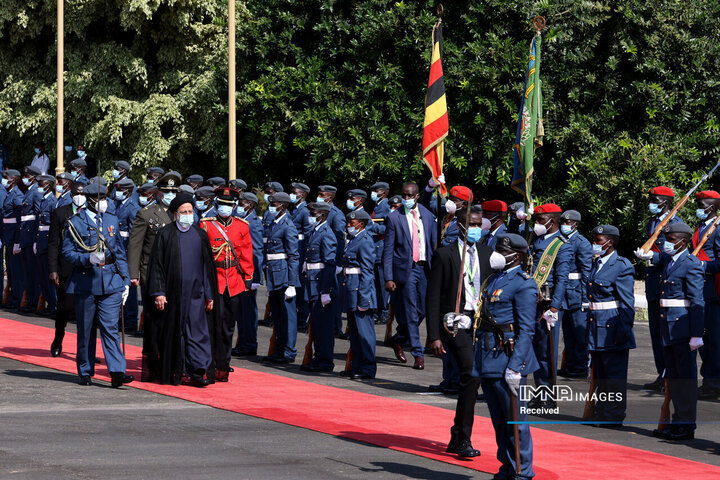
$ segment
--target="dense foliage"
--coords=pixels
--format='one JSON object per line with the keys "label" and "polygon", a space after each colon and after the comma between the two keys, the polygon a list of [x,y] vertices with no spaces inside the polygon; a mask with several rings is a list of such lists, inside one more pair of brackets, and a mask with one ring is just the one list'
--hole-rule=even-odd
{"label": "dense foliage", "polygon": [[[530,22],[535,15],[545,15],[548,26],[543,33],[542,71],[546,138],[536,160],[535,192],[541,200],[552,200],[586,213],[587,225],[610,221],[621,227],[627,245],[637,243],[642,235],[639,226],[646,217],[647,187],[662,183],[683,191],[716,161],[720,121],[717,116],[720,51],[715,35],[720,6],[717,2],[660,0],[537,2],[514,0],[446,1],[444,18],[445,74],[451,130],[446,147],[448,182],[475,185],[482,197],[522,198],[509,189],[510,154],[531,31]],[[252,182],[305,179],[311,185],[327,180],[343,187],[386,179],[396,184],[403,179],[428,177],[420,160],[424,94],[428,75],[430,32],[436,20],[434,1],[344,0],[255,0],[237,3],[238,175]],[[68,137],[87,145],[106,168],[113,159],[129,159],[136,168],[156,163],[188,172],[225,175],[227,154],[227,2],[215,0],[66,0],[66,112]],[[55,121],[55,0],[5,0],[0,7],[0,141],[9,145],[13,165],[27,164],[36,138],[53,144]]]}

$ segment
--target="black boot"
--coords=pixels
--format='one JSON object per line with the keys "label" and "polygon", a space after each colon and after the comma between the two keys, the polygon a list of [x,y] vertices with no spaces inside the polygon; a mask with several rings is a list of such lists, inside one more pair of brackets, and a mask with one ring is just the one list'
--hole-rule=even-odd
{"label": "black boot", "polygon": [[118,388],[124,384],[131,383],[135,378],[131,375],[127,375],[121,372],[110,372],[111,378],[111,388]]}
{"label": "black boot", "polygon": [[458,447],[457,451],[457,455],[462,458],[470,458],[482,455],[480,451],[473,448],[470,441],[466,439],[462,441]]}

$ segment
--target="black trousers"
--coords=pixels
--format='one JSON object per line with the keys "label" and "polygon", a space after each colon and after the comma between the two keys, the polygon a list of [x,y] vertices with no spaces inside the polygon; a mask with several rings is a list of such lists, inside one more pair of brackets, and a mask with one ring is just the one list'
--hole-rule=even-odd
{"label": "black trousers", "polygon": [[240,294],[233,296],[229,296],[229,290],[226,288],[225,292],[220,296],[216,296],[214,303],[214,307],[217,312],[217,320],[218,324],[216,331],[214,359],[216,364],[216,370],[221,371],[228,371],[230,364],[232,345],[232,340],[235,326],[241,314],[241,301]]}
{"label": "black trousers", "polygon": [[478,390],[480,382],[479,378],[473,376],[474,354],[474,349],[472,335],[472,330],[459,330],[456,336],[444,335],[443,341],[446,351],[452,355],[458,365],[460,382],[454,424],[450,433],[461,441],[470,440],[472,432]]}
{"label": "black trousers", "polygon": [[672,417],[672,423],[689,430],[696,430],[697,406],[697,350],[691,351],[687,339],[679,343],[663,347],[663,351],[670,393],[674,411]]}
{"label": "black trousers", "polygon": [[57,288],[57,305],[55,325],[55,341],[60,342],[61,343],[64,337],[67,324],[74,310],[74,295],[66,293],[68,277],[61,277],[59,280],[59,285]]}

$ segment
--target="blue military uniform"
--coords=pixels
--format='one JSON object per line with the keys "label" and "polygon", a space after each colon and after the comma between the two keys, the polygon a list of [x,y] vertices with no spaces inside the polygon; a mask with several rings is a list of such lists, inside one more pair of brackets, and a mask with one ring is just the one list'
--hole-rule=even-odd
{"label": "blue military uniform", "polygon": [[588,358],[587,339],[587,313],[583,310],[582,305],[587,302],[586,284],[591,267],[593,254],[590,242],[577,231],[573,231],[567,238],[573,255],[569,271],[565,297],[562,307],[563,311],[562,327],[566,356],[566,364],[565,369],[567,374],[584,377],[587,373]]}
{"label": "blue military uniform", "polygon": [[[314,356],[311,363],[311,369],[319,371],[332,371],[334,364],[333,360],[335,320],[334,316],[337,293],[335,273],[337,254],[337,239],[329,224],[325,221],[310,229],[307,235],[305,267],[304,277],[305,283],[305,294],[310,305],[311,325],[314,350]],[[322,294],[330,295],[331,299],[330,304],[322,305],[321,298]]]}
{"label": "blue military uniform", "polygon": [[[300,277],[303,263],[305,262],[306,242],[305,237],[309,230],[309,220],[308,222],[309,213],[306,202],[303,201],[293,206],[289,213],[298,233],[298,249],[299,257],[298,267],[299,269],[298,274]],[[298,326],[302,326],[307,325],[308,317],[310,314],[310,308],[304,294],[304,286],[298,287],[297,297]]]}
{"label": "blue military uniform", "polygon": [[[373,311],[377,306],[374,282],[375,246],[370,233],[366,230],[362,230],[354,237],[350,237],[343,256],[343,279],[340,295],[343,312],[347,313],[350,346],[352,353],[351,374],[359,375],[363,378],[375,378],[377,368],[376,363],[375,351],[376,339],[373,316]],[[348,219],[365,217],[370,218],[365,211],[348,213]]]}
{"label": "blue military uniform", "polygon": [[499,235],[503,235],[507,233],[507,228],[505,224],[502,224],[493,231],[488,233],[488,234],[483,240],[483,244],[488,246],[492,248],[495,248],[497,242],[497,238]]}
{"label": "blue military uniform", "polygon": [[55,285],[50,282],[49,277],[48,250],[49,233],[52,213],[57,208],[57,199],[51,190],[44,194],[41,192],[36,196],[34,209],[38,224],[34,250],[36,251],[35,260],[35,269],[38,273],[38,280],[41,292],[47,304],[46,314],[54,314],[57,304],[57,293]]}
{"label": "blue military uniform", "polygon": [[[130,197],[116,203],[116,207],[115,214],[118,220],[119,232],[124,250],[128,249],[130,233],[136,216],[140,209],[139,203]],[[132,331],[137,329],[139,312],[137,287],[131,286],[124,310],[124,326],[126,330]]]}
{"label": "blue military uniform", "polygon": [[[238,342],[235,353],[242,355],[257,354],[257,335],[258,319],[257,296],[257,287],[263,283],[262,273],[264,268],[263,239],[263,225],[253,208],[244,218],[248,223],[252,243],[254,268],[252,282],[252,289],[241,292],[241,315],[238,321]],[[254,194],[243,193],[242,196],[249,196],[255,202],[258,202]]]}
{"label": "blue military uniform", "polygon": [[[265,249],[264,266],[269,296],[270,307],[272,312],[272,319],[276,335],[277,351],[271,360],[294,361],[297,351],[295,347],[297,336],[297,314],[295,297],[285,299],[285,292],[288,287],[297,287],[299,283],[297,266],[299,257],[298,248],[297,231],[289,215],[286,211],[280,218],[271,219],[265,228]],[[279,195],[275,194],[270,199]]]}
{"label": "blue military uniform", "polygon": [[[703,337],[704,323],[704,308],[703,289],[705,273],[701,262],[686,249],[671,256],[662,252],[653,254],[653,264],[661,271],[660,298],[660,329],[666,372],[674,410],[672,417],[673,430],[693,432],[696,428],[697,404],[697,374],[696,351],[690,349],[689,342],[692,337]],[[672,231],[673,226],[665,226],[665,232]]]}
{"label": "blue military uniform", "polygon": [[[586,282],[589,311],[586,315],[587,327],[588,348],[591,354],[593,375],[596,380],[598,400],[595,404],[594,420],[602,422],[621,422],[625,419],[627,400],[627,382],[629,350],[636,347],[633,331],[634,317],[634,269],[630,261],[614,252],[595,260]],[[599,226],[592,233],[602,235],[609,230],[608,226]],[[607,395],[616,395],[614,399]]]}
{"label": "blue military uniform", "polygon": [[56,208],[58,208],[62,206],[68,205],[72,203],[72,195],[70,189],[68,189],[68,190],[60,195],[57,199],[57,203]]}
{"label": "blue military uniform", "polygon": [[[10,293],[7,304],[8,308],[18,308],[22,299],[22,295],[24,288],[23,272],[21,258],[21,253],[13,253],[15,245],[19,245],[20,235],[20,227],[24,195],[16,184],[8,191],[3,203],[3,242],[5,249],[5,257],[10,287]],[[12,173],[20,176],[19,172],[13,170]]]}
{"label": "blue military uniform", "polygon": [[375,287],[377,303],[377,316],[379,320],[386,318],[388,313],[389,293],[385,288],[385,281],[382,263],[383,258],[384,238],[386,227],[385,221],[391,210],[387,199],[383,198],[378,201],[371,216],[373,222],[367,226],[368,231],[371,232],[375,247],[375,262],[374,269]]}
{"label": "blue military uniform", "polygon": [[[346,242],[345,234],[346,222],[345,217],[341,211],[335,205],[331,204],[331,209],[327,221],[335,234],[338,247],[337,250],[336,267],[342,265],[342,258]],[[339,336],[343,336],[342,319],[342,312],[339,304],[334,304],[335,334]],[[338,288],[342,281],[342,274],[340,271],[336,276],[336,283]]]}
{"label": "blue military uniform", "polygon": [[21,309],[21,311],[28,312],[34,312],[38,302],[39,296],[39,279],[36,264],[35,254],[33,248],[37,235],[37,229],[38,225],[35,210],[35,206],[36,196],[39,196],[39,190],[35,182],[28,189],[23,197],[20,221],[20,226],[19,245],[21,249],[21,263],[23,271],[24,288],[27,298],[27,306]]}
{"label": "blue military uniform", "polygon": [[[3,273],[0,277],[0,292],[4,292],[4,282],[5,278],[4,274],[6,270],[5,269],[4,255],[2,249],[2,245],[0,245],[0,268]],[[6,188],[2,187],[0,190],[0,211],[3,207],[7,197],[8,193]],[[5,228],[0,223],[0,242],[4,243],[4,235],[1,231]],[[9,272],[8,275],[9,278]]]}
{"label": "blue military uniform", "polygon": [[[665,370],[661,329],[660,306],[659,302],[661,295],[661,283],[662,271],[657,265],[651,264],[645,270],[645,291],[648,304],[648,319],[654,360],[656,369],[658,376],[662,376]],[[667,213],[659,217],[655,217],[649,220],[646,225],[646,233],[648,238],[653,234],[658,224],[663,220]],[[660,252],[666,236],[661,232],[653,248],[653,251]],[[681,219],[675,216],[667,224],[671,225],[678,222],[684,223]]]}
{"label": "blue military uniform", "polygon": [[[536,313],[535,308],[538,292],[536,282],[517,266],[491,276],[483,293],[483,303],[497,325],[496,332],[491,332],[487,322],[482,322],[477,335],[476,352],[476,369],[479,374],[495,433],[498,448],[497,457],[501,464],[497,478],[530,478],[534,476],[532,464],[533,450],[529,425],[524,423],[519,424],[519,436],[522,473],[515,477],[515,464],[513,426],[507,423],[512,419],[510,408],[512,394],[504,378],[507,368],[521,374],[520,385],[525,385],[529,374],[540,368],[533,349],[533,338],[536,332]],[[520,399],[518,421],[527,422],[528,416],[524,410],[527,402]],[[500,236],[500,241],[504,241],[508,236]],[[510,339],[515,345],[510,351]],[[503,345],[498,342],[499,338],[503,339]]]}
{"label": "blue military uniform", "polygon": [[[91,332],[95,326],[95,316],[99,325],[105,359],[110,373],[125,374],[126,364],[121,348],[118,332],[118,321],[122,300],[122,293],[130,281],[125,250],[120,239],[117,217],[108,213],[97,215],[84,208],[68,220],[64,234],[62,254],[74,267],[68,281],[67,293],[75,295],[75,307],[78,335],[77,363],[78,373],[81,377],[94,374],[94,356],[88,355]],[[94,248],[98,243],[97,229],[101,230],[115,256],[115,262],[97,265],[91,263],[88,248]],[[107,250],[105,256],[107,263],[112,258]]]}
{"label": "blue military uniform", "polygon": [[[550,304],[544,303],[538,303],[537,314],[536,331],[533,338],[535,353],[540,365],[539,369],[534,376],[536,385],[548,385],[552,382],[550,364],[548,341],[549,334],[545,321],[539,321],[546,308],[552,307],[558,309],[559,321],[562,321],[562,306],[565,301],[565,295],[569,272],[573,257],[571,247],[560,235],[560,231],[536,237],[530,248],[530,253],[533,258],[533,274],[536,269],[545,249],[557,238],[561,238],[563,244],[559,249],[544,287],[551,293]],[[557,366],[557,350],[559,342],[559,328],[553,328],[553,339],[555,350],[555,356],[553,360]]]}

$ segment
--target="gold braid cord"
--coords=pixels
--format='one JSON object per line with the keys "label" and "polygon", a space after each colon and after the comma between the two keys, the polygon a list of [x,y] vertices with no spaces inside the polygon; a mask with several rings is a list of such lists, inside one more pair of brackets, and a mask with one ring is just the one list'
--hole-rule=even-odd
{"label": "gold braid cord", "polygon": [[85,244],[81,236],[75,227],[72,223],[68,221],[68,230],[74,242],[79,246],[82,251],[89,253],[100,252],[104,252],[105,250],[103,242],[99,241],[99,238],[95,245],[91,247]]}

